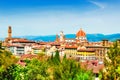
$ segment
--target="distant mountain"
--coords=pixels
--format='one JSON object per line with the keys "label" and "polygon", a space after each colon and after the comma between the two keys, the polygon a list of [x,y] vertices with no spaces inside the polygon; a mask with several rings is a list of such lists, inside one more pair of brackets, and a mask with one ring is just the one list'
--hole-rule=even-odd
{"label": "distant mountain", "polygon": [[[104,39],[110,40],[111,41],[115,41],[116,39],[120,39],[120,33],[115,33],[117,34],[111,34],[107,35],[101,34],[87,34],[87,40],[91,42],[95,42],[100,41]],[[46,36],[19,36],[19,38],[25,38],[30,40],[39,41],[46,41],[46,42],[50,41],[54,41],[56,39],[56,35],[50,35]],[[66,34],[65,37],[68,38],[76,38],[76,35],[74,34]],[[3,38],[0,39],[1,40],[2,39],[3,41]]]}
{"label": "distant mountain", "polygon": [[[118,34],[111,34],[107,35],[101,34],[87,34],[87,40],[91,42],[95,42],[100,41],[104,39],[110,40],[111,41],[115,41],[116,39],[120,39],[120,33],[116,33]],[[56,35],[50,35],[46,36],[24,36],[24,38],[26,38],[30,40],[41,41],[47,41],[45,42],[50,41],[54,41],[56,39]],[[76,38],[76,35],[74,34],[66,34],[65,37],[68,38]]]}
{"label": "distant mountain", "polygon": [[118,34],[111,34],[107,35],[101,34],[87,34],[87,37],[88,41],[93,42],[100,41],[104,39],[106,39],[110,41],[114,41],[118,39],[120,39],[120,33],[116,33]]}

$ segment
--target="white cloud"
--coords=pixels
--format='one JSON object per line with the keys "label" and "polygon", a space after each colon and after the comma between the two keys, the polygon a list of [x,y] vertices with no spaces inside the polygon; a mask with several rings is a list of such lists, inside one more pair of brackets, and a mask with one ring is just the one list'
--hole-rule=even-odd
{"label": "white cloud", "polygon": [[106,6],[102,4],[102,3],[94,1],[88,1],[91,3],[97,6],[102,9],[106,8],[104,7]]}

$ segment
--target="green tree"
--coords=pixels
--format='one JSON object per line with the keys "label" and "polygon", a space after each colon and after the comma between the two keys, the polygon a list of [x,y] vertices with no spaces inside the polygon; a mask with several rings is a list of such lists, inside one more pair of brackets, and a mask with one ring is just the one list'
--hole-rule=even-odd
{"label": "green tree", "polygon": [[2,43],[0,43],[0,79],[3,79],[5,76],[5,74],[8,68],[13,64],[17,62],[17,60],[13,54],[12,56],[12,53],[3,48],[2,47]]}
{"label": "green tree", "polygon": [[35,59],[31,59],[33,60],[25,60],[26,64],[26,66],[23,66],[15,64],[9,67],[9,69],[3,74],[6,74],[6,76],[4,76],[4,79],[7,80],[50,80],[49,77],[49,75],[47,71],[48,68],[47,63],[43,62],[39,61],[41,60]]}
{"label": "green tree", "polygon": [[51,64],[58,65],[60,64],[60,60],[59,51],[56,51],[55,55],[52,54],[51,57],[52,58],[47,60],[50,61]]}
{"label": "green tree", "polygon": [[92,80],[92,76],[93,76],[91,71],[87,71],[83,69],[80,67],[80,63],[79,63],[74,60],[70,59],[66,59],[66,55],[64,55],[62,62],[58,65],[54,66],[54,73],[53,71],[54,80]]}
{"label": "green tree", "polygon": [[117,71],[119,70],[118,66],[120,66],[120,45],[117,41],[113,43],[115,44],[111,47],[110,47],[109,51],[108,51],[104,61],[105,65],[105,68],[103,72],[103,79],[106,80],[116,80],[120,79],[120,73],[119,75]]}
{"label": "green tree", "polygon": [[45,64],[45,61],[42,62],[36,59],[34,59],[31,61],[30,62],[26,67],[28,68],[27,75],[32,75],[30,76],[29,76],[29,80],[37,80],[35,79],[39,80],[37,79],[44,80],[48,80],[49,78],[49,74],[47,72],[48,66],[46,62]]}
{"label": "green tree", "polygon": [[92,77],[93,75],[91,71],[86,71],[86,70],[81,68],[80,65],[81,64],[75,61],[76,60],[68,59],[67,60],[66,55],[64,56],[62,60],[60,60],[59,52],[57,50],[56,53],[53,57],[53,55],[47,60],[34,59],[30,60],[24,60],[24,61],[26,64],[26,66],[22,66],[15,64],[13,64],[6,69],[6,71],[3,71],[5,72],[1,74],[4,75],[1,79],[8,80],[92,80]]}

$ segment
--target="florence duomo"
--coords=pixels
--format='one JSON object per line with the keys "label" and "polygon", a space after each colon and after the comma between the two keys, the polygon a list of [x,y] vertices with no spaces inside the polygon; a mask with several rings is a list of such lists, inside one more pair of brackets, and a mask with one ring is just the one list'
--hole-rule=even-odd
{"label": "florence duomo", "polygon": [[[106,52],[110,49],[108,48],[113,45],[113,42],[107,40],[103,40],[98,42],[90,42],[87,40],[87,36],[85,31],[84,30],[80,28],[76,33],[76,37],[74,38],[66,38],[66,36],[63,31],[60,31],[60,35],[56,34],[56,39],[53,41],[46,42],[42,41],[37,42],[32,40],[30,40],[23,38],[16,38],[12,37],[12,27],[10,26],[8,26],[8,35],[5,39],[5,40],[2,45],[14,55],[20,57],[20,61],[18,63],[19,65],[23,65],[23,62],[22,64],[21,59],[23,60],[25,58],[31,58],[31,57],[35,58],[37,54],[42,53],[44,49],[44,55],[49,56],[55,55],[56,51],[58,51],[61,59],[62,58],[66,55],[66,58],[76,60],[76,61],[84,63],[89,62],[89,65],[86,65],[89,67],[91,65],[95,65],[99,66],[99,69],[93,68],[93,73],[98,74],[99,72],[99,70],[103,69],[104,65],[103,63],[104,61],[104,57],[106,56]],[[119,39],[118,42],[120,42]]]}
{"label": "florence duomo", "polygon": [[[97,59],[102,60],[104,55],[106,54],[104,54],[108,47],[110,47],[113,43],[107,40],[105,40],[98,42],[89,42],[87,39],[86,33],[80,28],[80,31],[79,29],[77,33],[76,31],[76,38],[66,38],[63,31],[60,32],[60,36],[58,35],[56,35],[56,37],[55,41],[47,42],[37,42],[22,38],[13,38],[12,35],[12,28],[10,25],[8,28],[8,38],[7,36],[3,44],[5,46],[9,48],[7,49],[10,49],[15,55],[20,56],[18,55],[29,54],[25,52],[28,52],[34,54],[35,54],[33,50],[38,47],[39,49],[40,45],[42,49],[43,47],[47,49],[46,51],[47,55],[51,56],[53,52],[50,52],[50,51],[53,46],[58,50],[61,50],[59,49],[63,48],[62,53],[67,55],[68,58],[70,56],[76,58],[80,60],[82,59],[83,60],[95,60]],[[20,49],[18,48],[20,47],[24,48],[22,50],[24,51],[20,51],[16,49],[16,52],[15,49],[14,48],[16,48]],[[13,48],[11,48],[11,47],[15,47]],[[49,49],[46,48],[49,47]],[[11,50],[12,49],[14,50]]]}

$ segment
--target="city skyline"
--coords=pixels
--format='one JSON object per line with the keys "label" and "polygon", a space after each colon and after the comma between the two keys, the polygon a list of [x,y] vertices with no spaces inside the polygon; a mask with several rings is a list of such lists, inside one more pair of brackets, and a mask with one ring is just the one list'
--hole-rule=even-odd
{"label": "city skyline", "polygon": [[1,32],[0,36],[2,37],[6,37],[7,35],[7,30],[8,26],[12,26],[13,32],[13,36],[28,35],[52,35],[58,33],[58,35],[61,30],[66,34],[71,33],[75,34],[81,27],[87,33],[101,33],[106,34],[119,33],[120,25],[119,23],[120,19],[120,13],[119,9],[120,7],[119,5],[120,1],[118,0],[56,0],[58,1],[54,0],[1,0],[0,3],[0,32]]}

